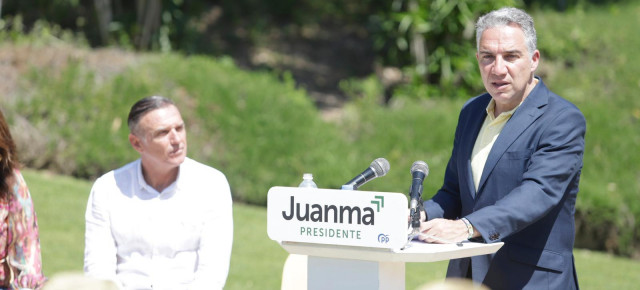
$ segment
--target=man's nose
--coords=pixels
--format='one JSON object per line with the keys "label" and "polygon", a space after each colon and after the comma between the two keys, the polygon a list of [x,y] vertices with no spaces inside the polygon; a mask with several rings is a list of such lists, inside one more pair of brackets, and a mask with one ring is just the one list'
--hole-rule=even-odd
{"label": "man's nose", "polygon": [[506,64],[504,60],[501,56],[498,55],[495,59],[495,61],[493,67],[493,73],[496,75],[504,75],[507,73]]}
{"label": "man's nose", "polygon": [[176,144],[180,142],[181,141],[181,137],[179,133],[174,129],[173,128],[170,132],[169,136],[171,144]]}

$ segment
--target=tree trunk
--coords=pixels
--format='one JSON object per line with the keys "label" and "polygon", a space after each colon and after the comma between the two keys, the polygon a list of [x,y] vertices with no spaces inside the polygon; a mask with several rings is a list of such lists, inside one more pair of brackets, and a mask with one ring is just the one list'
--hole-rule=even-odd
{"label": "tree trunk", "polygon": [[[416,71],[421,75],[426,77],[427,73],[428,62],[428,58],[427,49],[424,36],[414,28],[410,31],[412,32],[410,50],[414,58],[415,62]],[[419,8],[418,4],[416,0],[410,0],[409,3],[408,8],[410,12],[414,12]]]}
{"label": "tree trunk", "polygon": [[95,7],[101,43],[105,45],[109,43],[109,25],[112,21],[112,17],[111,0],[93,0]]}
{"label": "tree trunk", "polygon": [[161,0],[136,0],[137,23],[140,30],[135,40],[136,47],[140,50],[147,50],[150,46],[153,35],[156,34],[160,27],[160,18],[162,10],[162,4]]}

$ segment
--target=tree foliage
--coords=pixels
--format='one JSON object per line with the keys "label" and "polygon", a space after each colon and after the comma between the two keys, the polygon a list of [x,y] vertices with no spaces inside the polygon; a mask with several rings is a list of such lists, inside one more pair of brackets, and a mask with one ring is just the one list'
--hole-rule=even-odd
{"label": "tree foliage", "polygon": [[188,53],[223,55],[233,54],[237,50],[258,45],[263,36],[276,30],[280,33],[287,33],[288,27],[301,27],[313,25],[354,26],[365,32],[374,47],[378,64],[404,69],[403,87],[395,93],[420,97],[439,96],[466,96],[482,91],[479,73],[475,65],[474,22],[479,15],[503,6],[520,6],[553,7],[557,9],[588,3],[598,3],[618,2],[623,0],[547,0],[543,1],[517,0],[329,0],[322,1],[306,0],[299,1],[287,0],[139,0],[132,1],[117,0],[23,0],[5,2],[1,11],[8,17],[20,15],[28,28],[41,19],[84,34],[92,46],[115,45],[139,50],[180,51]]}
{"label": "tree foliage", "polygon": [[375,42],[378,49],[382,52],[384,61],[389,65],[410,68],[406,71],[412,76],[413,85],[426,84],[436,86],[439,93],[447,95],[455,95],[455,91],[462,87],[463,91],[476,90],[480,82],[474,58],[475,44],[475,30],[474,23],[478,16],[494,9],[505,6],[514,6],[517,1],[509,0],[396,0],[391,3],[390,9],[377,15],[376,19],[377,25],[380,29],[376,35]]}

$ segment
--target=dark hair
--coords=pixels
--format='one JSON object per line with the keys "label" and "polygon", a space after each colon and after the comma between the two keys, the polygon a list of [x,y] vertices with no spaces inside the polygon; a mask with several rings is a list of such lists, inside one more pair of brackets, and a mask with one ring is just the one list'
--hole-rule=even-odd
{"label": "dark hair", "polygon": [[4,116],[0,110],[0,179],[0,198],[4,199],[10,195],[9,190],[15,179],[13,170],[19,167],[18,157],[16,147],[7,123]]}
{"label": "dark hair", "polygon": [[130,132],[135,134],[139,120],[147,113],[154,110],[172,105],[176,106],[173,101],[167,98],[160,96],[151,96],[142,99],[136,102],[132,107],[129,113],[128,118],[128,125]]}

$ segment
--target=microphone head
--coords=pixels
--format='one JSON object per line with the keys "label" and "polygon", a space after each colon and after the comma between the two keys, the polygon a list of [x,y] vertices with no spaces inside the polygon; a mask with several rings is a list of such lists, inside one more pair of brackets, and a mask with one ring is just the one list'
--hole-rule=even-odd
{"label": "microphone head", "polygon": [[426,176],[428,176],[429,172],[429,169],[427,163],[423,161],[419,160],[414,162],[411,168],[411,174],[413,175],[414,172],[420,172],[424,174]]}
{"label": "microphone head", "polygon": [[384,158],[377,158],[370,164],[370,168],[375,172],[375,176],[378,177],[384,176],[386,175],[390,168],[389,162]]}

